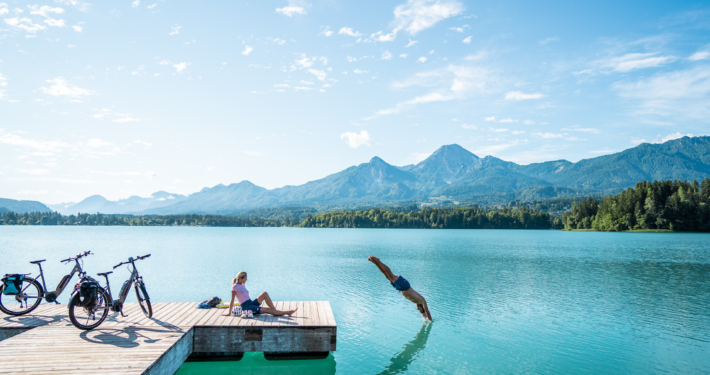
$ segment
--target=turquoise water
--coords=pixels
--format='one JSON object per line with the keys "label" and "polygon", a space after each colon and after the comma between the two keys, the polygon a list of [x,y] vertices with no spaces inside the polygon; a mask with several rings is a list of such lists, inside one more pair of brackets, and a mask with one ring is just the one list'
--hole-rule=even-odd
{"label": "turquoise water", "polygon": [[[153,301],[199,301],[215,295],[227,298],[232,277],[240,270],[249,271],[248,287],[253,296],[266,289],[275,300],[329,300],[338,324],[338,350],[326,360],[294,361],[267,361],[259,354],[249,354],[237,362],[185,363],[178,374],[237,373],[283,374],[358,373],[368,374],[569,373],[709,373],[710,365],[710,234],[605,233],[547,231],[243,228],[135,227],[34,227],[0,226],[0,272],[37,272],[27,261],[46,258],[47,283],[54,285],[71,269],[57,261],[87,249],[98,255],[86,258],[86,269],[92,273],[107,271],[125,257],[153,253],[152,257],[138,264]],[[412,303],[405,300],[366,258],[370,255],[377,255],[397,274],[402,274],[428,301],[435,322],[425,324]],[[129,275],[125,268],[111,276],[117,286]],[[67,293],[59,299],[66,303]]]}

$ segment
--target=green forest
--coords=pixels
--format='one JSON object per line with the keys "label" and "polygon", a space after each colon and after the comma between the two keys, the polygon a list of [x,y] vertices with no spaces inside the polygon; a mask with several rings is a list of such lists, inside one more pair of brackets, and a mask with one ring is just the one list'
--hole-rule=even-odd
{"label": "green forest", "polygon": [[308,216],[299,226],[304,227],[335,228],[400,228],[455,229],[550,229],[554,227],[562,229],[562,221],[558,218],[553,221],[552,217],[546,212],[524,208],[503,208],[496,210],[487,210],[477,206],[469,208],[429,208],[418,211],[404,212],[377,209],[337,212],[326,212]]}
{"label": "green forest", "polygon": [[56,212],[45,212],[17,213],[7,212],[0,214],[0,224],[11,225],[83,225],[106,226],[171,226],[175,225],[194,226],[229,227],[269,227],[294,226],[300,223],[300,219],[264,219],[256,217],[249,218],[212,215],[198,215],[194,214],[180,215],[148,216],[89,214],[81,214],[64,216]]}
{"label": "green forest", "polygon": [[584,229],[602,231],[659,230],[709,232],[710,228],[710,179],[704,179],[700,185],[697,181],[672,181],[638,182],[634,188],[630,188],[617,195],[602,198],[599,202],[595,199],[589,198],[573,205],[571,210],[563,214],[564,228],[568,230]]}

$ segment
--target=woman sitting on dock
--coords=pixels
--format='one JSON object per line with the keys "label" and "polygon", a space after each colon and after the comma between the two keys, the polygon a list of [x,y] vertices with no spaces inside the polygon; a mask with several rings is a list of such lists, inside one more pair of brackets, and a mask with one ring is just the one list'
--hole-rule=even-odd
{"label": "woman sitting on dock", "polygon": [[[233,279],[232,284],[233,283],[230,304],[227,313],[223,314],[225,316],[229,316],[233,308],[235,297],[236,297],[243,310],[249,310],[256,314],[264,313],[276,316],[286,315],[291,316],[297,309],[285,311],[277,310],[267,292],[262,292],[255,300],[250,300],[249,293],[244,284],[247,282],[247,272],[242,271],[237,274],[237,277]],[[268,307],[263,307],[259,306],[265,301]]]}

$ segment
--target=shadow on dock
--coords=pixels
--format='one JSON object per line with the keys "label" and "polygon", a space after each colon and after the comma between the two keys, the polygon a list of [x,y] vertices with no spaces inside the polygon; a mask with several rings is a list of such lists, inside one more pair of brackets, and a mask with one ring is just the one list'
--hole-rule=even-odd
{"label": "shadow on dock", "polygon": [[151,337],[150,333],[175,333],[179,335],[185,334],[183,330],[177,330],[157,328],[137,327],[127,327],[118,329],[104,328],[99,328],[89,331],[82,332],[80,335],[81,339],[91,343],[108,345],[112,345],[117,347],[126,348],[138,347],[142,343],[151,344],[162,340],[158,338]]}

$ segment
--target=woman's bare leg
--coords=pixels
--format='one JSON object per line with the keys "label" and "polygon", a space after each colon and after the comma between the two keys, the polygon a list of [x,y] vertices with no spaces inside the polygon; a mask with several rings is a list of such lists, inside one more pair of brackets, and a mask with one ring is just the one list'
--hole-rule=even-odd
{"label": "woman's bare leg", "polygon": [[390,282],[395,282],[398,278],[398,276],[393,274],[390,268],[379,260],[380,259],[374,256],[369,256],[368,260],[374,263]]}
{"label": "woman's bare leg", "polygon": [[290,316],[295,312],[296,312],[298,308],[292,310],[284,311],[268,308],[262,307],[261,310],[260,310],[262,314],[266,313],[271,315],[278,316],[286,315]]}
{"label": "woman's bare leg", "polygon": [[257,299],[260,304],[264,302],[265,301],[269,308],[275,310],[275,307],[270,297],[267,292],[262,292],[257,298]]}

